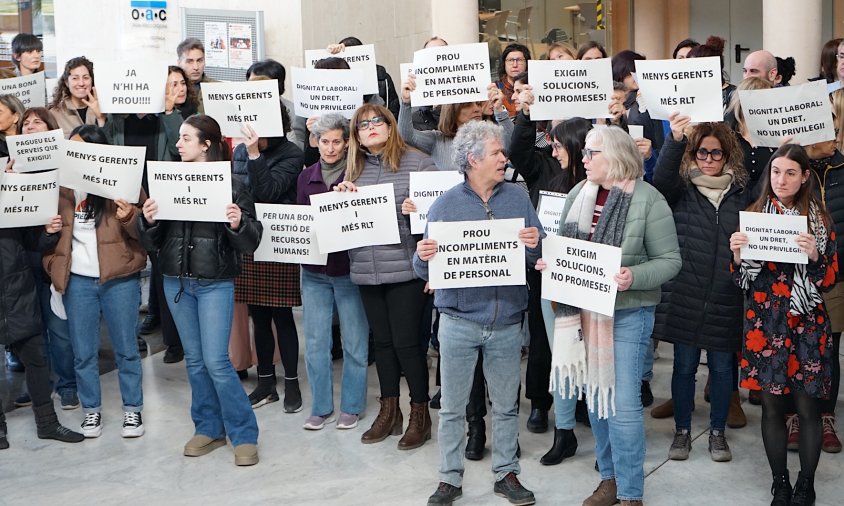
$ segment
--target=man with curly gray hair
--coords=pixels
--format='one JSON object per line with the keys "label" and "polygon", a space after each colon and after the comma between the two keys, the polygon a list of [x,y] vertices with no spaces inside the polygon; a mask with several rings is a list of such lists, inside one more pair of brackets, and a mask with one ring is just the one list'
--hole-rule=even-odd
{"label": "man with curly gray hair", "polygon": [[[465,414],[478,355],[482,353],[483,365],[493,412],[493,471],[495,476],[494,494],[507,498],[512,504],[527,505],[535,503],[534,494],[521,485],[517,477],[520,471],[517,454],[518,416],[517,406],[520,375],[520,354],[528,296],[526,284],[512,286],[493,286],[439,289],[435,293],[435,304],[442,315],[439,329],[440,343],[442,396],[438,433],[441,454],[439,487],[428,501],[428,505],[449,505],[462,494],[463,452],[465,445]],[[502,128],[489,122],[472,121],[459,128],[452,144],[455,164],[466,180],[440,196],[428,211],[428,222],[449,221],[480,221],[496,219],[521,218],[526,222],[516,238],[525,245],[525,268],[532,267],[540,255],[540,240],[545,234],[527,194],[521,188],[505,182],[505,165],[507,160],[501,140]],[[425,238],[418,243],[413,268],[421,278],[428,279],[428,263],[437,253],[437,241],[429,237],[426,229]]]}

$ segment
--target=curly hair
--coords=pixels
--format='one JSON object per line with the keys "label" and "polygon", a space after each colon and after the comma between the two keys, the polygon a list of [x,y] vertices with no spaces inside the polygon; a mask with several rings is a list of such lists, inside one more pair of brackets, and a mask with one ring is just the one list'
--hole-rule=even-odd
{"label": "curly hair", "polygon": [[744,157],[736,136],[732,129],[725,122],[704,122],[694,126],[688,136],[687,146],[680,169],[680,175],[685,181],[690,181],[691,172],[698,167],[696,154],[705,137],[713,137],[717,139],[724,154],[724,164],[722,171],[729,169],[733,172],[734,184],[743,188],[749,180],[749,176],[744,166]]}

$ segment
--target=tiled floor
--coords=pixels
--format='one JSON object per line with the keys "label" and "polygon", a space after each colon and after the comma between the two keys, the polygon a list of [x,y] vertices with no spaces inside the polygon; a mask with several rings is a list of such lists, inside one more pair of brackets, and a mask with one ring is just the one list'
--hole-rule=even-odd
{"label": "tiled floor", "polygon": [[[374,366],[369,369],[369,412],[358,428],[340,432],[332,426],[316,433],[300,428],[308,414],[309,392],[304,382],[305,410],[297,414],[285,414],[279,401],[256,410],[260,428],[260,464],[249,468],[234,467],[231,447],[221,448],[200,459],[181,456],[182,445],[193,435],[189,414],[190,393],[183,364],[163,365],[160,352],[144,359],[145,437],[128,441],[120,438],[120,402],[115,371],[103,374],[104,428],[102,437],[71,445],[36,439],[31,411],[22,408],[7,413],[11,449],[0,452],[0,505],[174,504],[183,505],[205,504],[422,505],[437,486],[438,450],[435,439],[418,450],[397,451],[397,436],[376,445],[362,445],[358,440],[376,414],[378,387]],[[647,418],[646,505],[769,505],[770,477],[759,432],[760,408],[744,404],[750,422],[746,428],[727,431],[734,459],[731,463],[712,463],[707,452],[706,428],[708,409],[700,393],[694,419],[694,440],[690,460],[683,462],[667,461],[667,450],[672,438],[673,421]],[[589,429],[578,425],[576,431],[581,446],[576,456],[555,467],[540,466],[539,459],[550,446],[552,433],[536,435],[523,430],[530,404],[523,400],[521,421],[522,482],[536,493],[539,505],[579,505],[599,482],[594,464],[593,440]],[[489,451],[482,462],[467,462],[463,496],[456,505],[507,505],[507,501],[493,495]],[[823,454],[816,478],[819,505],[840,505],[844,496],[844,455]],[[660,345],[661,359],[656,361],[653,388],[658,404],[668,396],[671,370],[671,346]],[[63,422],[77,429],[82,417],[80,410],[58,413]],[[5,373],[4,391],[22,375]],[[800,467],[796,454],[789,455],[793,476]],[[249,391],[254,385],[254,369],[244,386]],[[153,352],[160,350],[160,340],[152,336]],[[699,384],[705,382],[705,366],[700,367]],[[406,389],[402,401],[404,413],[408,412]],[[339,376],[340,361],[335,363],[335,378]]]}

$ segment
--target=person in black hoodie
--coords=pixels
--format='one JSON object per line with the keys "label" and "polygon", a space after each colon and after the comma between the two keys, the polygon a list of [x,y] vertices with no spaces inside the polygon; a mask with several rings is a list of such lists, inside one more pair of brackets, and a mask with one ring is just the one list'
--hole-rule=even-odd
{"label": "person in black hoodie", "polygon": [[[256,220],[253,200],[245,186],[235,179],[232,183],[232,203],[227,205],[225,211],[228,222],[157,221],[158,206],[154,198],[146,199],[138,224],[144,247],[157,253],[164,280],[164,292],[183,344],[187,371],[192,391],[191,415],[195,425],[195,436],[184,446],[184,456],[202,456],[225,444],[228,435],[234,447],[235,465],[244,466],[258,464],[257,442],[258,430],[256,418],[228,355],[228,346],[234,307],[234,279],[240,273],[241,254],[254,252],[260,241],[263,226]],[[219,125],[212,117],[199,114],[190,117],[183,123],[177,147],[183,162],[228,161],[229,149],[222,136]]]}

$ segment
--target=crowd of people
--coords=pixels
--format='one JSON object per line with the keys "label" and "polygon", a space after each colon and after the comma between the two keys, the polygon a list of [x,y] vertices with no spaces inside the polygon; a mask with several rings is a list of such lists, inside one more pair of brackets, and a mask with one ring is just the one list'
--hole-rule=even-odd
{"label": "crowd of people", "polygon": [[[378,411],[360,442],[373,445],[398,435],[397,450],[412,450],[428,443],[436,422],[440,480],[427,505],[449,505],[462,495],[464,460],[484,458],[487,400],[491,406],[494,492],[517,505],[535,504],[535,494],[520,483],[518,424],[522,357],[528,355],[523,389],[531,407],[526,429],[545,434],[553,409],[553,441],[540,463],[555,466],[576,453],[575,423],[591,426],[600,481],[583,506],[641,505],[645,492],[645,408],[654,401],[649,385],[658,342],[673,343],[671,399],[650,411],[654,418],[674,417],[675,435],[666,455],[674,461],[690,458],[696,374],[704,350],[709,373],[704,394],[710,403],[708,450],[715,463],[732,460],[726,429],[746,426],[739,388],[750,390],[749,403],[761,404],[764,451],[772,472],[772,506],[815,504],[814,475],[822,452],[841,452],[834,421],[840,377],[839,350],[844,318],[844,284],[837,283],[844,222],[844,128],[836,128],[838,138],[802,147],[785,139],[779,148],[756,146],[747,126],[737,91],[789,86],[796,63],[763,50],[748,54],[740,84],[722,76],[724,122],[695,123],[677,111],[667,120],[651,120],[633,74],[642,55],[628,49],[611,56],[614,91],[607,118],[530,119],[535,97],[528,76],[531,49],[514,42],[501,51],[499,80],[488,87],[486,101],[412,108],[415,75],[404,76],[398,89],[382,66],[378,68],[379,93],[364,96],[351,121],[332,113],[306,118],[292,117],[290,101],[281,99],[285,137],[261,137],[245,123],[239,139],[224,138],[217,120],[203,113],[201,86],[206,81],[203,41],[188,38],[177,47],[178,65],[169,66],[164,111],[159,114],[103,114],[94,84],[94,64],[82,55],[67,61],[48,107],[25,108],[15,96],[0,95],[0,155],[8,156],[7,137],[61,129],[69,141],[145,147],[147,161],[230,162],[234,182],[225,222],[161,220],[144,175],[136,204],[61,187],[57,214],[44,227],[0,228],[0,342],[7,347],[7,364],[26,371],[26,391],[15,404],[33,406],[38,438],[78,443],[104,434],[98,358],[101,317],[114,350],[123,409],[122,438],[143,437],[143,392],[138,315],[141,273],[151,264],[149,312],[140,329],[141,335],[161,326],[166,363],[186,362],[194,435],[184,446],[184,456],[198,457],[231,443],[236,466],[257,465],[259,428],[253,410],[280,400],[274,364],[282,362],[285,413],[308,410],[303,429],[354,429],[367,409],[367,368],[374,361],[379,384]],[[314,195],[392,183],[399,242],[330,253],[324,266],[261,262],[252,257],[263,234],[255,203],[309,205]],[[526,285],[429,289],[429,262],[439,253],[436,239],[411,233],[409,215],[417,210],[409,191],[411,172],[457,170],[465,180],[441,195],[427,213],[428,223],[522,218]],[[536,211],[543,191],[567,194],[560,220],[559,236],[621,248],[614,313],[608,316],[541,298],[544,230]],[[807,217],[808,229],[795,240],[809,263],[764,262],[741,257],[749,237],[739,231],[739,211]],[[17,76],[43,71],[41,40],[22,33],[11,42]],[[835,38],[823,47],[818,79],[844,82],[844,41]],[[600,44],[549,43],[548,59],[585,60],[610,57]],[[712,35],[704,44],[686,39],[677,45],[673,58],[720,57],[723,69],[724,40]],[[282,96],[287,69],[277,61],[264,59],[245,71],[247,80],[276,79]],[[258,385],[248,394],[241,383],[251,365],[249,320],[253,323]],[[59,424],[52,395],[62,409],[83,409],[79,432]],[[844,116],[844,90],[831,92],[830,111],[838,127]],[[299,379],[300,332],[311,403],[304,406]],[[339,411],[334,405],[333,359],[343,359]],[[436,392],[432,397],[426,354],[437,349]],[[800,471],[792,483],[786,461],[787,450],[799,450]],[[334,55],[362,41],[350,36],[328,48]],[[317,61],[317,68],[349,68],[340,57]],[[400,403],[402,376],[409,390],[409,412]],[[0,450],[10,446],[0,409]],[[297,329],[292,308],[303,307],[303,325]],[[643,137],[632,138],[629,125],[641,125]],[[448,45],[435,36],[424,47]]]}

